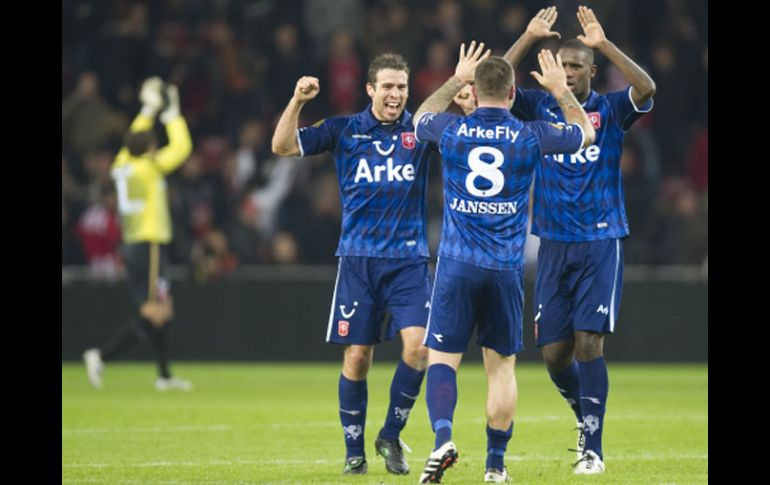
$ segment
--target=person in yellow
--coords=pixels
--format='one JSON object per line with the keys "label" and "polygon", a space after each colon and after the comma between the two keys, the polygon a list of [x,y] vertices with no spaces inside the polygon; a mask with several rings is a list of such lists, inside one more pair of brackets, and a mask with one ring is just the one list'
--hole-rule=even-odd
{"label": "person in yellow", "polygon": [[[192,390],[190,382],[171,375],[168,352],[169,324],[173,317],[173,303],[169,292],[170,286],[166,273],[166,245],[172,240],[172,229],[167,197],[165,177],[182,165],[192,152],[191,136],[185,120],[181,114],[177,87],[171,84],[165,87],[167,102],[165,108],[163,96],[164,84],[160,78],[155,77],[144,81],[140,94],[143,107],[132,123],[112,166],[111,173],[117,192],[123,243],[121,250],[127,271],[136,313],[128,324],[121,328],[103,348],[87,349],[83,355],[89,381],[96,388],[101,388],[104,364],[140,340],[149,340],[156,353],[158,376],[155,384],[157,391],[176,390]],[[159,117],[165,127],[169,143],[159,150],[153,132],[154,118],[163,107]]]}

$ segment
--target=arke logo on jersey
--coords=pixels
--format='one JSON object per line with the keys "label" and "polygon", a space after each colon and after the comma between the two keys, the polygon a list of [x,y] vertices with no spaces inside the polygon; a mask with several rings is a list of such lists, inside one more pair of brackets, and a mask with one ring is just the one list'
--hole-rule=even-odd
{"label": "arke logo on jersey", "polygon": [[[579,164],[584,164],[588,162],[597,162],[600,155],[600,148],[596,145],[591,145],[585,148],[582,148],[575,153],[568,155],[569,159],[569,163],[574,164],[581,163]],[[546,158],[551,157],[556,163],[564,163],[565,158],[565,154],[556,154],[552,155],[546,155]]]}
{"label": "arke logo on jersey", "polygon": [[[395,142],[398,138],[395,134],[392,138],[393,142],[389,147],[383,149],[381,140],[374,141],[373,144],[376,150],[380,155],[388,157],[385,165],[375,165],[371,168],[366,158],[361,158],[356,169],[354,181],[356,183],[363,179],[368,183],[379,182],[386,180],[390,182],[414,181],[414,177],[415,169],[413,164],[409,163],[401,165],[395,165],[391,156],[396,146]],[[408,133],[402,133],[402,146],[408,149],[413,149],[415,145],[415,140],[413,131]]]}
{"label": "arke logo on jersey", "polygon": [[[582,148],[573,154],[569,154],[569,163],[574,164],[578,163],[583,164],[589,162],[597,162],[600,154],[600,148],[596,145],[591,145],[585,148]],[[597,113],[588,113],[589,117],[594,127],[597,128],[601,125],[600,113],[596,112]],[[565,154],[545,155],[546,160],[551,159],[558,163],[564,163]],[[567,126],[564,122],[548,123],[556,128],[562,129]],[[591,115],[596,115],[595,120],[591,118]]]}

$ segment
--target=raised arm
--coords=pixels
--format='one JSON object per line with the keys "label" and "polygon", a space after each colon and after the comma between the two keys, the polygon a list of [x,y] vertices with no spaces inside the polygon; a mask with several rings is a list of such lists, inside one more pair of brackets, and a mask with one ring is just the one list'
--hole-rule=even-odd
{"label": "raised arm", "polygon": [[443,111],[448,106],[452,99],[466,84],[474,79],[476,66],[491,55],[491,50],[484,51],[484,44],[483,42],[476,46],[476,42],[474,39],[469,46],[467,54],[465,51],[465,43],[461,44],[458,63],[456,67],[455,74],[450,78],[436,91],[423,102],[418,109],[413,118],[413,123],[416,126],[422,114],[429,112],[436,112]]}
{"label": "raised arm", "polygon": [[[163,86],[163,81],[157,76],[146,79],[142,85],[139,98],[142,103],[142,107],[140,112],[132,122],[129,128],[129,132],[134,132],[147,131],[153,129],[155,116],[158,114],[163,104],[162,92]],[[124,145],[118,153],[115,159],[117,161],[125,159],[129,156],[128,148]]]}
{"label": "raised arm", "polygon": [[168,85],[166,88],[167,97],[169,101],[168,106],[164,111],[160,113],[160,120],[165,126],[167,136],[169,143],[157,152],[155,159],[158,166],[164,174],[169,174],[177,168],[188,159],[192,151],[192,141],[190,132],[185,120],[181,113],[178,89],[175,85]]}
{"label": "raised arm", "polygon": [[645,71],[619,49],[615,44],[608,40],[592,9],[584,6],[579,6],[577,16],[585,35],[577,35],[578,40],[588,47],[597,49],[619,69],[632,87],[631,96],[635,106],[640,106],[647,102],[655,94],[656,88],[655,83]]}
{"label": "raised arm", "polygon": [[296,134],[298,127],[299,114],[304,104],[316,97],[320,90],[319,80],[316,77],[304,76],[297,81],[295,88],[294,94],[280,118],[272,138],[272,150],[276,155],[287,156],[295,156],[300,154],[300,150],[297,143]]}
{"label": "raised arm", "polygon": [[525,32],[516,41],[503,56],[515,68],[534,44],[540,39],[552,37],[561,38],[559,33],[550,30],[554,23],[558,15],[556,7],[552,6],[541,10],[530,21]]}
{"label": "raised arm", "polygon": [[566,84],[566,74],[563,68],[560,54],[554,57],[551,51],[544,49],[538,55],[538,60],[543,74],[534,71],[530,74],[547,90],[553,95],[562,111],[568,124],[578,124],[582,129],[584,134],[583,149],[595,141],[596,133],[584,110]]}

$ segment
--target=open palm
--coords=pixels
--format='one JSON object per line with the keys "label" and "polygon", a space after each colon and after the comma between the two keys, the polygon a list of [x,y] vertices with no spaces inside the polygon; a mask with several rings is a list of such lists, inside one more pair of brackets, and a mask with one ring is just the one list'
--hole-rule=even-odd
{"label": "open palm", "polygon": [[591,48],[596,48],[607,39],[603,29],[596,17],[592,9],[583,6],[579,6],[577,16],[585,35],[577,35],[578,40],[588,47]]}
{"label": "open palm", "polygon": [[531,19],[527,27],[527,32],[534,36],[536,38],[542,38],[555,37],[558,39],[562,38],[559,33],[550,30],[556,19],[558,14],[555,6],[541,9],[535,17]]}

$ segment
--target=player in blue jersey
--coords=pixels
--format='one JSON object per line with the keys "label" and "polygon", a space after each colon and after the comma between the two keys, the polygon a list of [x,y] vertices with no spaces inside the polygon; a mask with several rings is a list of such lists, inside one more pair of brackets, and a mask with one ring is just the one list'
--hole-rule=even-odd
{"label": "player in blue jersey", "polygon": [[399,437],[419,392],[427,363],[427,350],[423,344],[429,309],[430,289],[426,232],[426,191],[429,158],[436,150],[426,143],[416,143],[411,114],[405,110],[408,94],[409,66],[399,54],[384,54],[375,58],[369,66],[366,90],[372,101],[364,111],[353,115],[328,118],[310,127],[297,129],[300,109],[320,92],[319,80],[313,77],[303,77],[296,84],[294,95],[280,119],[272,141],[273,152],[280,155],[311,155],[331,150],[335,160],[343,209],[341,235],[336,254],[340,259],[325,341],[345,345],[342,370],[339,380],[339,408],[346,448],[345,474],[367,473],[364,439],[368,394],[366,377],[372,361],[374,344],[380,342],[381,325],[386,309],[392,315],[384,338],[389,339],[400,333],[403,345],[402,358],[397,367],[390,389],[390,401],[384,425],[375,441],[375,451],[384,457],[388,472],[405,475],[409,470]]}
{"label": "player in blue jersey", "polygon": [[[638,118],[652,109],[655,83],[642,69],[608,40],[593,11],[580,5],[576,15],[585,34],[564,43],[558,51],[567,74],[568,86],[583,105],[597,133],[596,143],[574,155],[562,154],[545,157],[536,169],[532,232],[541,238],[538,256],[538,271],[535,288],[535,335],[551,378],[559,391],[573,409],[578,423],[578,460],[575,464],[575,474],[601,474],[605,468],[601,441],[608,390],[607,368],[603,355],[604,335],[614,331],[621,298],[623,267],[622,241],[629,233],[621,181],[620,160],[624,134]],[[552,96],[540,90],[517,90],[513,113],[523,119],[563,122],[564,116]],[[504,56],[515,66],[538,39],[560,35],[549,30],[556,19],[556,7],[541,10],[531,21],[525,32]],[[593,49],[597,49],[621,71],[631,86],[626,89],[601,95],[591,89],[591,79],[596,73]]]}
{"label": "player in blue jersey", "polygon": [[[595,134],[587,117],[567,85],[565,72],[550,51],[543,51],[539,57],[542,74],[533,73],[537,80],[553,94],[566,114],[568,124],[563,126],[541,121],[525,123],[510,114],[515,91],[513,69],[504,59],[483,54],[484,43],[477,46],[473,41],[466,55],[463,43],[454,76],[424,102],[416,114],[416,135],[418,139],[437,143],[442,156],[444,195],[443,226],[426,340],[429,349],[426,394],[429,416],[435,435],[435,447],[427,461],[419,483],[436,483],[459,456],[452,439],[452,421],[457,398],[456,373],[474,328],[478,326],[477,342],[481,347],[488,382],[487,403],[487,453],[485,482],[511,481],[504,464],[504,454],[513,431],[513,418],[518,394],[515,376],[515,356],[522,350],[523,248],[526,235],[529,190],[536,165],[544,154],[573,153],[593,142]],[[440,112],[475,75],[475,82],[471,90],[478,107],[469,117]]]}

